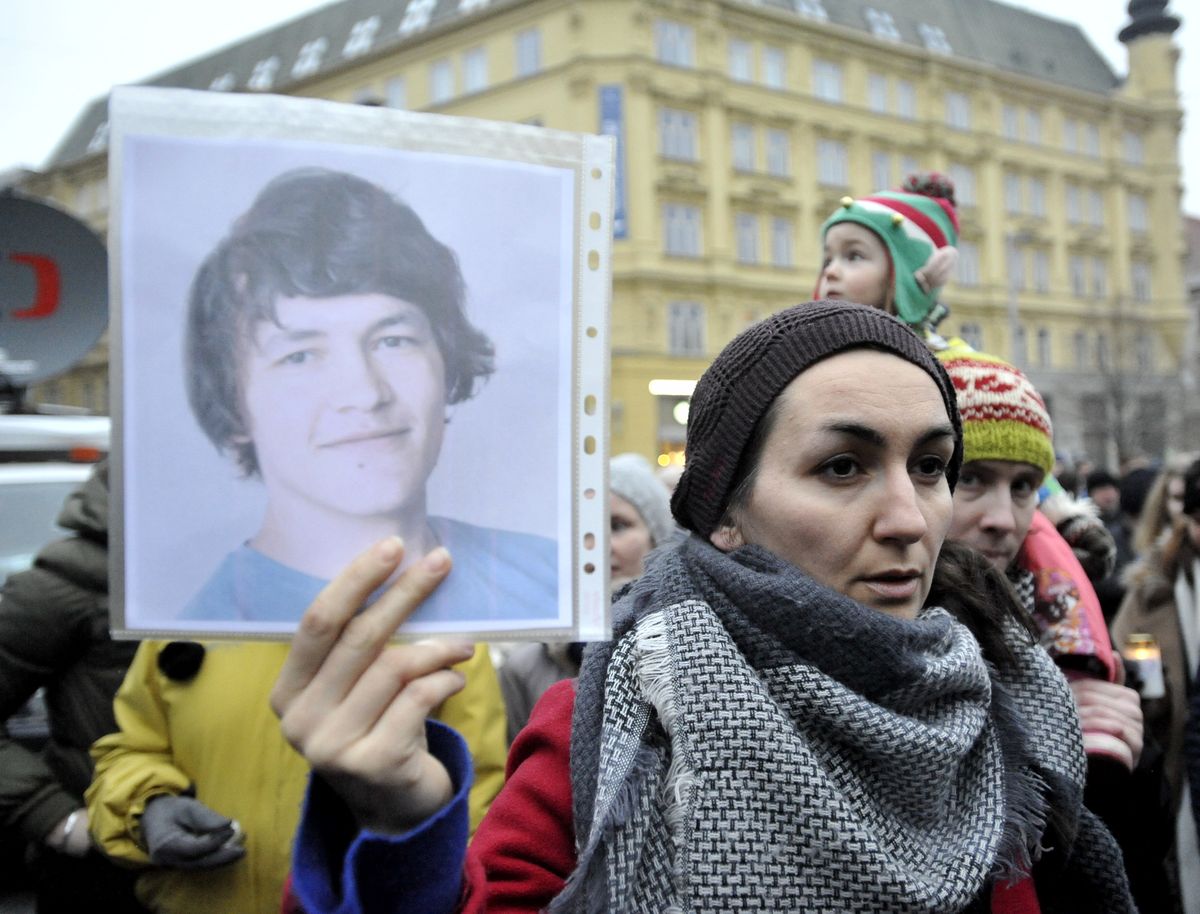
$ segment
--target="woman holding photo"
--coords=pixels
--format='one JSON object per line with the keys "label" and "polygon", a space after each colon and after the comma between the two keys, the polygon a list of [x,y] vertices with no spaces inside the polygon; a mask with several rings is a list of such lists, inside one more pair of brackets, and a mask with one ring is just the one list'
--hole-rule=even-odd
{"label": "woman holding photo", "polygon": [[441,548],[425,556],[363,615],[353,610],[401,561],[402,545],[387,540],[354,561],[309,609],[271,699],[287,736],[317,771],[297,841],[294,885],[305,910],[636,911],[697,910],[1132,912],[1119,852],[1103,826],[1080,805],[1085,759],[1069,690],[996,573],[973,553],[945,545],[963,444],[954,392],[943,369],[918,337],[881,310],[841,302],[815,302],[781,311],[733,339],[702,377],[693,396],[686,469],[671,503],[675,519],[693,535],[657,554],[614,607],[614,639],[587,650],[580,676],[549,690],[509,755],[508,780],[467,853],[463,802],[471,774],[460,739],[425,716],[462,683],[447,667],[465,657],[468,647],[444,643],[387,648],[388,636],[446,575],[451,559]]}

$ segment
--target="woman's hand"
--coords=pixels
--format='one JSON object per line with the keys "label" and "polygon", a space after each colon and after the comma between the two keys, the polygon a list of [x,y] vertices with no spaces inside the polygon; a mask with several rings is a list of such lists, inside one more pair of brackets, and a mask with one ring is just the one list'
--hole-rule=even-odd
{"label": "woman's hand", "polygon": [[401,541],[393,536],[360,555],[321,592],[302,617],[288,657],[271,694],[271,706],[280,719],[284,736],[345,801],[361,826],[376,831],[397,833],[411,828],[441,808],[454,794],[446,768],[428,752],[425,736],[425,717],[465,685],[461,674],[448,668],[473,656],[471,644],[435,642],[387,646],[396,629],[436,587],[450,570],[450,557],[444,548],[437,548],[407,570],[373,605],[358,613],[370,595],[396,570],[404,553]]}
{"label": "woman's hand", "polygon": [[1069,681],[1082,724],[1085,751],[1090,755],[1100,753],[1116,759],[1131,771],[1136,767],[1143,748],[1143,719],[1139,696],[1136,691],[1123,685],[1092,678],[1080,678]]}

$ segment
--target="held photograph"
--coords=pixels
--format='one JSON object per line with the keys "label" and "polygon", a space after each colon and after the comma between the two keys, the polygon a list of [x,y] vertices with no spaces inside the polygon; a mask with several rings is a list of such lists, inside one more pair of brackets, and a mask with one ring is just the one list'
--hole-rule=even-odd
{"label": "held photograph", "polygon": [[[590,167],[512,157],[494,125],[444,118],[427,130],[428,117],[381,111],[400,148],[357,141],[371,119],[352,112],[342,140],[303,129],[303,103],[277,113],[286,127],[262,131],[242,105],[226,135],[215,129],[203,98],[193,123],[186,98],[168,115],[134,95],[114,147],[114,300],[117,304],[116,469],[119,476],[114,628],[133,636],[288,637],[305,609],[336,572],[370,544],[392,534],[405,541],[405,566],[440,545],[450,551],[454,570],[404,626],[401,636],[578,637],[580,596],[604,571],[584,572],[575,545],[582,527],[602,533],[603,518],[581,490],[599,487],[575,473],[581,417],[576,341],[605,320],[608,301],[581,303],[577,277],[585,225],[577,184],[593,175]],[[257,121],[269,124],[281,98],[268,100]]]}

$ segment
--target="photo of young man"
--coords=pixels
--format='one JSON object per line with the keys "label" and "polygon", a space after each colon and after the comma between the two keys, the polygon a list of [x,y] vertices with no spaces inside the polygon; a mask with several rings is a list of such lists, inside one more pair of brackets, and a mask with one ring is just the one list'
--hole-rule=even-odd
{"label": "photo of young man", "polygon": [[364,178],[326,168],[296,168],[272,180],[203,263],[190,290],[185,339],[185,368],[190,405],[209,441],[266,489],[266,508],[259,528],[228,556],[184,609],[183,619],[294,621],[324,585],[364,545],[388,535],[400,535],[413,561],[441,544],[453,555],[454,571],[417,615],[420,621],[450,620],[465,612],[484,619],[553,617],[556,597],[555,543],[547,539],[429,515],[425,488],[451,427],[446,409],[475,395],[493,370],[493,343],[466,318],[464,284],[455,253],[431,235],[412,208]]}

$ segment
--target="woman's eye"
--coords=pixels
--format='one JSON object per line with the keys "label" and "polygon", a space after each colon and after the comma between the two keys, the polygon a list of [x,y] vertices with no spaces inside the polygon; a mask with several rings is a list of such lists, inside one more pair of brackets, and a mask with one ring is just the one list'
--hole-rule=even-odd
{"label": "woman's eye", "polygon": [[839,456],[825,463],[821,469],[824,474],[831,476],[837,479],[844,479],[849,478],[855,474],[859,468],[857,461],[848,456]]}
{"label": "woman's eye", "polygon": [[1030,480],[1016,480],[1012,485],[1012,492],[1013,496],[1019,499],[1027,499],[1036,492],[1037,489]]}
{"label": "woman's eye", "polygon": [[945,474],[946,466],[946,461],[940,457],[932,455],[928,455],[919,459],[916,465],[917,471],[922,475],[930,477],[940,477]]}
{"label": "woman's eye", "polygon": [[618,519],[612,519],[610,529],[612,533],[617,533],[622,532],[632,526],[626,521]]}
{"label": "woman's eye", "polygon": [[415,337],[404,335],[387,335],[377,339],[374,345],[376,349],[381,349],[385,348],[394,349],[415,345],[418,341]]}
{"label": "woman's eye", "polygon": [[974,487],[980,484],[980,478],[976,473],[966,470],[961,470],[957,482],[959,488],[969,488]]}

